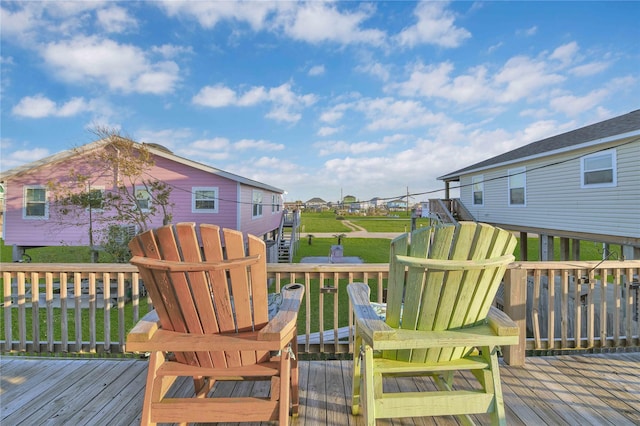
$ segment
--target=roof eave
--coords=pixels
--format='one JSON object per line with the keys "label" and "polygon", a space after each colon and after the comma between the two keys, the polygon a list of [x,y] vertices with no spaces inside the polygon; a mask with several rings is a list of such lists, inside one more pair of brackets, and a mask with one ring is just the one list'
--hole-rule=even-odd
{"label": "roof eave", "polygon": [[600,145],[612,142],[618,140],[640,136],[640,128],[633,131],[597,139],[580,144],[532,155],[511,160],[470,169],[464,168],[452,173],[435,178],[442,181],[459,181],[461,176],[515,164],[560,154]]}

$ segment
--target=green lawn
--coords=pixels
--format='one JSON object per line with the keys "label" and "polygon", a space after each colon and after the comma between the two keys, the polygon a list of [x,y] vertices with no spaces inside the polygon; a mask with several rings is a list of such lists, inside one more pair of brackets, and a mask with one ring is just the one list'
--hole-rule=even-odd
{"label": "green lawn", "polygon": [[[312,224],[316,232],[331,232],[347,234],[342,240],[345,256],[356,256],[362,258],[365,263],[388,263],[389,239],[380,239],[350,238],[341,221],[336,219],[334,213],[310,214],[306,213],[302,215],[303,223]],[[47,247],[28,250],[33,262],[59,263],[89,262],[90,256],[88,247],[66,247]],[[405,224],[410,224],[410,218],[367,218],[357,217],[348,219],[372,231],[402,232]],[[310,245],[306,239],[301,240],[293,262],[298,263],[302,257],[317,256],[328,256],[331,245],[338,243],[336,238],[313,238]],[[346,292],[347,280],[341,280],[339,284],[339,326],[347,325],[348,298]],[[602,245],[591,242],[581,241],[581,260],[602,260]],[[324,297],[325,329],[331,329],[333,325],[333,297]],[[306,296],[311,298],[311,309],[316,313],[319,308],[318,284],[316,280],[311,286]],[[538,260],[538,238],[529,238],[528,243],[529,260]],[[0,239],[0,253],[3,262],[11,262],[11,247],[6,247]],[[118,337],[116,333],[117,311],[112,311],[111,321],[112,341],[116,341]],[[88,311],[83,309],[83,339],[88,339]],[[299,318],[299,331],[304,331],[306,305],[303,303]],[[74,336],[74,310],[69,309],[69,336]],[[126,307],[126,324],[132,324],[132,310],[130,302]],[[318,330],[319,315],[311,315],[312,332]],[[27,333],[30,340],[31,332],[31,310],[27,308]],[[60,324],[61,309],[54,309],[54,322]],[[556,260],[559,260],[559,240],[555,239],[555,248]],[[372,296],[375,301],[377,289],[371,280]],[[103,337],[104,332],[99,326],[96,331],[100,341]],[[610,246],[610,250],[620,254],[620,246]],[[140,313],[146,312],[146,301],[142,301]],[[0,315],[0,330],[3,330],[4,317]],[[519,253],[519,244],[514,252],[518,261]],[[41,321],[44,320],[45,310],[40,310]],[[105,255],[99,259],[103,262],[110,261]],[[18,336],[17,324],[13,329],[14,336]],[[41,340],[45,340],[44,330],[41,330]],[[98,310],[98,319],[103,316],[102,310]],[[60,339],[58,327],[55,338]],[[0,282],[0,292],[3,286]]]}

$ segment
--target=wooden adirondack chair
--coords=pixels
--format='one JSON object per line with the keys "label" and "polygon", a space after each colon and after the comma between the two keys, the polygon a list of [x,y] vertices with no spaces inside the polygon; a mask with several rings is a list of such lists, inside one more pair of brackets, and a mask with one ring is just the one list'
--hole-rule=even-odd
{"label": "wooden adirondack chair", "polygon": [[[281,288],[282,300],[279,311],[273,319],[268,320],[268,304],[265,243],[252,235],[248,237],[247,254],[241,232],[223,229],[224,249],[219,227],[205,224],[199,226],[200,243],[194,223],[180,223],[145,232],[134,238],[129,246],[134,256],[130,262],[138,267],[141,277],[154,305],[155,310],[143,318],[127,336],[127,350],[133,352],[150,352],[150,356],[141,424],[236,421],[237,422],[278,420],[283,425],[288,425],[290,410],[297,415],[298,400],[297,341],[296,319],[305,288],[295,283]],[[263,398],[253,397],[215,398],[207,396],[217,380],[270,380],[270,396]],[[193,377],[195,389],[194,398],[166,398],[167,393],[177,377]]]}
{"label": "wooden adirondack chair", "polygon": [[[512,261],[516,240],[509,232],[484,224],[463,221],[459,226],[423,228],[396,238],[391,242],[390,263],[385,320],[381,320],[369,303],[369,287],[362,283],[349,284],[348,291],[356,319],[352,407],[353,414],[359,414],[362,404],[368,425],[374,425],[377,418],[459,415],[464,424],[473,424],[468,414],[491,413],[493,424],[506,424],[498,367],[497,349],[499,345],[513,345],[518,343],[518,327],[505,314],[491,306],[507,266]],[[383,393],[383,378],[393,376],[431,376],[438,391]],[[455,390],[454,385],[454,372],[469,370],[480,384],[477,390]]]}

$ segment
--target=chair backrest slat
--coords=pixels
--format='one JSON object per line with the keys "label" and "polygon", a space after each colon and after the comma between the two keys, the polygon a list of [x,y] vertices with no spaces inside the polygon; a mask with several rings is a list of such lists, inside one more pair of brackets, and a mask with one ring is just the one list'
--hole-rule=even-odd
{"label": "chair backrest slat", "polygon": [[[448,226],[420,229],[411,233],[410,242],[406,234],[395,239],[391,243],[386,323],[391,327],[412,330],[439,331],[475,325],[485,320],[507,266],[507,260],[494,267],[470,268],[444,271],[415,266],[406,267],[397,260],[397,255],[450,261],[455,266],[455,261],[486,260],[512,254],[517,240],[511,233],[489,225],[462,221],[458,226]],[[466,354],[471,348],[446,348],[444,349],[385,351],[382,357],[415,362],[436,362],[446,360],[458,359]]]}
{"label": "chair backrest slat", "polygon": [[[166,272],[144,268],[139,268],[140,274],[158,315],[160,322],[162,328],[180,332],[187,332],[187,327],[181,314],[177,316],[176,312],[179,312],[179,302],[173,290],[173,286]],[[130,243],[129,247],[133,255],[145,257],[152,259],[162,259],[161,251],[153,232],[149,231],[136,236]],[[195,352],[183,352],[175,354],[177,360],[183,363],[193,365],[200,365]]]}
{"label": "chair backrest slat", "polygon": [[[130,247],[135,258],[131,261],[138,266],[141,276],[159,316],[161,326],[167,330],[195,334],[231,333],[258,330],[268,323],[266,271],[266,251],[264,242],[255,237],[249,236],[249,254],[245,253],[243,233],[233,230],[222,230],[226,247],[223,251],[220,228],[214,225],[202,225],[199,230],[202,244],[198,238],[198,233],[194,223],[182,223],[175,225],[169,225],[139,235],[132,240]],[[265,360],[269,353],[250,351],[216,351],[212,352],[181,352],[174,354],[179,362],[206,367],[222,368],[253,364]],[[213,265],[225,260],[242,258],[253,255],[258,262],[228,263],[222,268]],[[181,262],[200,263],[206,267],[202,270],[182,268]],[[163,265],[154,265],[144,259],[164,260]],[[213,264],[209,269],[207,263]]]}

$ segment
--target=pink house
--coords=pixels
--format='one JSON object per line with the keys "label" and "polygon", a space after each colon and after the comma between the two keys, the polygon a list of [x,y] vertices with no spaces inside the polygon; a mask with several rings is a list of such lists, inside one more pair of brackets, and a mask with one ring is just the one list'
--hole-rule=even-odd
{"label": "pink house", "polygon": [[[277,238],[283,217],[283,190],[178,156],[156,145],[146,144],[145,146],[154,158],[154,164],[146,175],[171,187],[170,200],[172,204],[172,222],[212,223],[222,227],[240,230],[244,233],[261,236],[266,240]],[[95,176],[87,167],[87,155],[95,150],[108,149],[109,145],[106,140],[100,140],[0,173],[0,183],[4,191],[5,200],[2,233],[5,244],[17,247],[13,252],[21,256],[25,249],[42,246],[89,245],[88,218],[81,219],[74,224],[64,223],[57,210],[51,203],[53,198],[46,183],[67,179],[71,169],[81,171],[92,176],[91,188],[107,192],[114,187],[114,178]],[[149,227],[162,226],[162,216],[153,217]],[[99,210],[91,209],[91,215],[101,215]]]}

